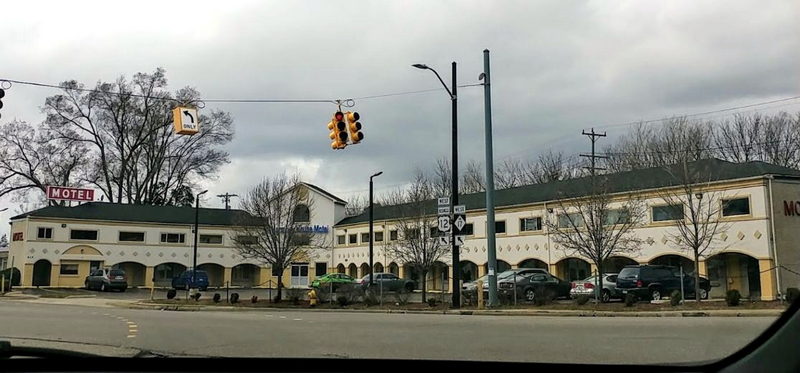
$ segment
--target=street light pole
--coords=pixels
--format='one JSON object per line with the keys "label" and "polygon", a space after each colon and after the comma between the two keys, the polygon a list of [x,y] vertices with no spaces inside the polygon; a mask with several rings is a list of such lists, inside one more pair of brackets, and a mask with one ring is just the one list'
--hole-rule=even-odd
{"label": "street light pole", "polygon": [[490,74],[489,55],[489,49],[483,50],[484,64],[484,73],[479,77],[484,80],[483,84],[484,88],[485,118],[485,153],[486,175],[486,187],[487,231],[488,266],[489,266],[488,276],[489,286],[489,307],[497,306],[496,256],[495,218],[494,201],[494,187],[493,154],[492,125],[491,110]]}
{"label": "street light pole", "polygon": [[370,290],[373,283],[373,244],[374,240],[373,235],[373,225],[374,221],[373,216],[373,178],[378,176],[382,174],[382,171],[381,171],[370,176],[369,187],[369,282]]}
{"label": "street light pole", "polygon": [[[416,68],[431,70],[436,76],[442,84],[447,92],[450,96],[452,105],[452,167],[451,208],[451,213],[458,204],[458,167],[457,124],[457,66],[456,62],[452,62],[452,83],[449,89],[438,73],[433,69],[424,64],[417,64],[411,65]],[[451,236],[453,270],[452,285],[452,301],[451,307],[456,308],[460,308],[460,267],[459,248],[456,243],[455,235],[455,229],[451,229]]]}
{"label": "street light pole", "polygon": [[204,190],[196,196],[195,218],[194,231],[194,238],[192,274],[192,285],[196,285],[196,278],[197,256],[197,251],[199,231],[199,206],[200,196],[208,192],[208,190]]}

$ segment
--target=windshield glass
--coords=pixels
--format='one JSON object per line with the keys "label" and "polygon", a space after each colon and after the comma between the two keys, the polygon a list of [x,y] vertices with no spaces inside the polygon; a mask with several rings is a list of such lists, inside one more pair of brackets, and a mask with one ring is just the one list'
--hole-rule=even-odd
{"label": "windshield glass", "polygon": [[57,346],[86,352],[203,357],[331,359],[376,359],[369,367],[396,368],[381,359],[626,364],[680,364],[722,360],[752,341],[788,309],[800,282],[800,0],[538,1],[423,0],[121,1],[6,0],[0,7],[0,337],[33,347]]}

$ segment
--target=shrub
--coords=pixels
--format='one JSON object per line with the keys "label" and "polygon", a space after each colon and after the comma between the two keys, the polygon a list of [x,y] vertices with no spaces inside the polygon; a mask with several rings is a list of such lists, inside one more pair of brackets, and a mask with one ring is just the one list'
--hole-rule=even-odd
{"label": "shrub", "polygon": [[368,306],[373,306],[379,304],[379,301],[376,295],[372,292],[367,292],[364,297],[364,303]]}
{"label": "shrub", "polygon": [[436,307],[436,306],[438,302],[437,298],[431,297],[427,299],[427,302],[430,307]]}
{"label": "shrub", "polygon": [[343,295],[339,295],[336,299],[337,304],[341,307],[347,306],[349,303],[348,299],[347,297]]}
{"label": "shrub", "polygon": [[194,301],[199,301],[200,297],[201,297],[201,293],[200,292],[196,292],[193,296],[192,294],[192,299],[196,300]]}
{"label": "shrub", "polygon": [[628,307],[632,307],[637,303],[638,299],[636,295],[632,293],[628,293],[625,298],[625,306]]}
{"label": "shrub", "polygon": [[320,303],[325,303],[329,301],[331,296],[330,286],[322,286],[314,290],[316,291],[317,298]]}
{"label": "shrub", "polygon": [[177,293],[178,292],[174,289],[169,289],[167,293],[167,299],[173,299],[176,297]]}
{"label": "shrub", "polygon": [[674,307],[679,305],[682,299],[681,291],[677,290],[673,290],[673,291],[670,295],[670,305]]}
{"label": "shrub", "polygon": [[[347,299],[347,304],[351,304],[357,302],[360,296],[361,296],[361,292],[359,288],[351,284],[343,284],[338,288],[337,293],[339,296],[343,296]],[[338,296],[337,301],[338,303]]]}
{"label": "shrub", "polygon": [[403,306],[407,304],[408,304],[411,294],[411,293],[405,290],[402,290],[395,293],[394,292],[395,299],[397,304]]}
{"label": "shrub", "polygon": [[589,302],[590,298],[589,296],[584,294],[585,295],[581,295],[577,296],[575,300],[578,305],[584,305]]}
{"label": "shrub", "polygon": [[255,303],[254,304],[258,302],[258,296],[254,295],[251,298],[251,303]]}
{"label": "shrub", "polygon": [[549,304],[555,297],[552,291],[541,287],[534,290],[534,305],[541,306]]}
{"label": "shrub", "polygon": [[[21,274],[20,270],[14,267],[11,267],[4,270],[0,271],[0,277],[3,277],[6,288],[10,288],[10,286],[19,286],[21,279]],[[13,284],[12,281],[12,276],[13,278]]]}
{"label": "shrub", "polygon": [[737,289],[727,290],[725,298],[727,305],[733,307],[733,306],[737,306],[740,304],[741,296],[740,292]]}
{"label": "shrub", "polygon": [[273,303],[280,303],[281,301],[281,297],[277,295],[273,297],[272,300]]}
{"label": "shrub", "polygon": [[230,296],[230,303],[234,304],[239,302],[239,294],[237,293],[232,293]]}
{"label": "shrub", "polygon": [[221,299],[221,295],[219,293],[215,293],[213,296],[213,300],[215,303],[219,303]]}
{"label": "shrub", "polygon": [[796,300],[800,299],[800,289],[796,288],[788,288],[786,294],[786,301],[790,303],[794,303]]}

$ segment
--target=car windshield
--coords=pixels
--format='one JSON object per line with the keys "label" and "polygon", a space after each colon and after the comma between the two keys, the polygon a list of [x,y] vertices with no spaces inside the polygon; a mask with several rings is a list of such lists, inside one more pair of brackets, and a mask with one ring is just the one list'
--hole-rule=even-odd
{"label": "car windshield", "polygon": [[539,1],[423,0],[120,1],[5,0],[0,8],[0,343],[112,355],[345,360],[354,368],[394,369],[398,360],[452,360],[451,370],[474,361],[662,365],[721,361],[754,340],[788,309],[800,282],[800,0]]}

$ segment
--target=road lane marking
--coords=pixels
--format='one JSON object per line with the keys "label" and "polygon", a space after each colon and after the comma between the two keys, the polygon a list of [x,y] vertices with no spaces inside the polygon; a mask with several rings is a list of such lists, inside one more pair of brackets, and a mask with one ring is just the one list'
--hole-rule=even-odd
{"label": "road lane marking", "polygon": [[135,335],[128,335],[127,338],[134,338],[137,336]]}
{"label": "road lane marking", "polygon": [[302,319],[298,318],[296,318],[292,320],[296,321],[302,321]]}
{"label": "road lane marking", "polygon": [[281,319],[285,319],[288,317],[284,316],[280,316]]}
{"label": "road lane marking", "polygon": [[127,324],[131,325],[135,325],[135,323],[130,321],[127,321]]}

